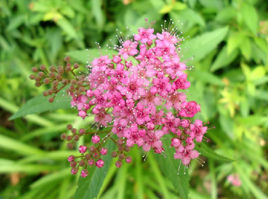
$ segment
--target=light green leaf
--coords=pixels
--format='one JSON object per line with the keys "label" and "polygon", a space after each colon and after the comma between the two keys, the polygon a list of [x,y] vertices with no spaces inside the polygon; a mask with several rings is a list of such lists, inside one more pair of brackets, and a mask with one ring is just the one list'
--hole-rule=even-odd
{"label": "light green leaf", "polygon": [[241,42],[240,48],[243,56],[248,60],[251,58],[251,42],[249,38],[247,37],[243,39],[243,42]]}
{"label": "light green leaf", "polygon": [[174,188],[181,197],[183,199],[187,199],[188,197],[189,181],[189,177],[187,168],[182,164],[178,160],[174,159],[174,148],[170,148],[170,136],[166,135],[165,139],[162,140],[163,144],[163,147],[165,151],[165,158],[164,156],[159,154],[155,154],[156,158],[157,161],[163,173],[172,183],[174,187]]}
{"label": "light green leaf", "polygon": [[227,54],[230,55],[231,55],[231,52],[232,54],[234,50],[240,47],[240,44],[244,41],[245,35],[243,33],[237,32],[235,32],[231,34],[228,39],[227,44]]}
{"label": "light green leaf", "polygon": [[81,50],[68,52],[66,55],[69,56],[75,60],[81,63],[86,64],[90,64],[95,58],[99,58],[101,56],[108,55],[111,59],[113,54],[114,55],[118,53],[117,52],[113,50],[103,49],[87,49],[85,50]]}
{"label": "light green leaf", "polygon": [[225,28],[220,28],[215,30],[211,32],[205,33],[188,41],[185,42],[182,47],[182,55],[184,60],[188,59],[193,58],[195,62],[196,62],[202,59],[207,55],[214,49],[216,48],[219,43],[223,41],[228,31],[228,27],[223,27]]}
{"label": "light green leaf", "polygon": [[172,10],[173,6],[171,5],[164,5],[163,7],[159,12],[160,14],[164,14],[168,13]]}
{"label": "light green leaf", "polygon": [[31,188],[43,187],[48,185],[49,184],[62,179],[63,178],[70,177],[71,175],[70,168],[65,168],[67,169],[64,169],[60,171],[47,175],[46,175],[43,177],[39,179],[30,185]]}
{"label": "light green leaf", "polygon": [[37,174],[41,172],[54,171],[59,169],[61,167],[53,165],[35,164],[19,164],[15,162],[11,161],[7,161],[2,159],[0,159],[0,173],[8,173],[21,172],[29,174]]}
{"label": "light green leaf", "polygon": [[259,99],[263,100],[268,101],[268,92],[264,90],[256,90],[254,97],[258,99]]}
{"label": "light green leaf", "polygon": [[107,148],[109,152],[107,155],[105,155],[103,159],[105,163],[103,168],[91,168],[89,171],[89,176],[86,178],[80,178],[79,181],[77,190],[74,197],[76,199],[94,199],[97,197],[102,185],[112,161],[111,153],[115,147],[114,145],[111,141],[107,143]]}
{"label": "light green leaf", "polygon": [[265,67],[263,66],[258,66],[252,70],[250,76],[250,80],[254,80],[252,81],[258,80],[264,77],[266,72]]}
{"label": "light green leaf", "polygon": [[66,109],[71,108],[71,101],[70,96],[67,95],[66,90],[67,89],[63,89],[63,90],[59,92],[55,98],[53,103],[51,103],[48,101],[49,97],[46,97],[42,95],[35,97],[30,100],[19,109],[15,114],[10,117],[10,120],[16,119],[17,118],[22,117],[29,114],[33,114],[60,109]]}
{"label": "light green leaf", "polygon": [[201,15],[197,12],[191,9],[185,9],[179,12],[172,11],[170,14],[172,19],[173,19],[176,25],[179,29],[179,30],[186,31],[188,30],[197,24],[197,25],[201,25],[199,26],[203,27],[205,26],[205,22]]}
{"label": "light green leaf", "polygon": [[73,38],[77,39],[78,37],[78,35],[75,29],[71,23],[66,19],[63,17],[59,19],[56,22],[59,27],[69,36],[72,38]]}
{"label": "light green leaf", "polygon": [[104,22],[104,17],[102,11],[102,1],[100,0],[96,0],[98,1],[91,1],[92,5],[92,11],[93,15],[96,20],[98,28],[101,30],[103,28],[104,24],[105,20]]}
{"label": "light green leaf", "polygon": [[256,35],[258,30],[258,14],[256,10],[252,5],[245,3],[244,2],[241,8],[241,11],[243,19],[243,20],[248,27],[252,32],[253,33]]}
{"label": "light green leaf", "polygon": [[215,19],[216,21],[224,23],[228,23],[230,20],[234,19],[237,13],[235,9],[232,7],[226,7],[219,11]]}
{"label": "light green leaf", "polygon": [[206,8],[214,9],[219,10],[223,7],[223,1],[221,0],[199,0],[202,5]]}
{"label": "light green leaf", "polygon": [[227,47],[225,46],[220,52],[211,67],[211,71],[213,72],[217,70],[227,66],[236,58],[238,54],[238,50],[232,51],[234,52],[229,55],[227,53]]}
{"label": "light green leaf", "polygon": [[263,124],[267,122],[268,122],[268,117],[266,117],[258,115],[250,115],[252,116],[242,117],[237,117],[236,120],[237,122],[245,127],[249,127],[262,125]]}

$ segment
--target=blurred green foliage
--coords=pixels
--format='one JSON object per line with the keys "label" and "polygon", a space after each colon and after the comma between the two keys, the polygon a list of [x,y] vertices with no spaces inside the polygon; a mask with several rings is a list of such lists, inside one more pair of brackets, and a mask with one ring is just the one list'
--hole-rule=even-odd
{"label": "blurred green foliage", "polygon": [[[73,110],[61,110],[34,115],[30,115],[10,121],[8,118],[17,111],[19,107],[34,96],[38,95],[42,89],[36,89],[28,77],[33,66],[43,64],[62,64],[62,59],[67,53],[83,64],[87,64],[77,57],[74,51],[95,48],[100,44],[104,48],[118,43],[117,36],[131,35],[138,27],[148,26],[144,19],[155,21],[154,28],[159,31],[162,23],[166,26],[173,21],[184,41],[182,48],[182,58],[194,68],[188,72],[192,85],[188,95],[200,103],[203,111],[198,116],[216,127],[209,130],[207,137],[211,140],[208,144],[211,149],[224,156],[236,161],[220,161],[207,154],[206,163],[203,168],[196,160],[189,169],[190,181],[189,198],[194,199],[236,198],[261,199],[267,198],[268,182],[268,163],[267,159],[268,121],[268,0],[186,0],[182,1],[168,0],[71,0],[0,0],[0,98],[0,197],[5,199],[14,198],[65,199],[74,197],[78,178],[70,176],[66,158],[73,151],[67,151],[65,144],[59,138],[59,134],[64,131],[67,123],[74,122],[77,127],[85,125],[93,119],[83,121],[76,117]],[[169,175],[163,175],[154,155],[150,154],[145,162],[137,151],[132,151],[135,162],[131,165],[125,165],[120,170],[110,167],[98,194],[103,199],[120,198],[163,198],[168,199],[179,198],[169,179]],[[226,181],[229,174],[238,174],[242,183],[240,187],[235,187]]]}

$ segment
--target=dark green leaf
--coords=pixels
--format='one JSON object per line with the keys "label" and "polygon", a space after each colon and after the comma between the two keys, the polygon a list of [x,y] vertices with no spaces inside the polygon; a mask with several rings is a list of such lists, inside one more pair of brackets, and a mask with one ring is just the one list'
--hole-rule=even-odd
{"label": "dark green leaf", "polygon": [[89,176],[86,178],[80,178],[79,181],[77,190],[74,197],[76,199],[94,199],[97,197],[102,185],[112,161],[111,153],[115,146],[111,141],[107,143],[107,148],[109,152],[107,155],[105,155],[103,159],[105,163],[103,168],[91,168],[89,171]]}
{"label": "dark green leaf", "polygon": [[71,108],[71,103],[70,105],[71,100],[69,96],[67,94],[65,89],[63,89],[63,90],[59,92],[55,98],[53,103],[51,103],[48,101],[49,97],[46,97],[42,95],[35,97],[30,100],[19,109],[15,114],[10,117],[10,120],[16,119],[17,118],[22,117],[29,114],[35,114],[44,112],[49,111],[60,109],[66,109]]}
{"label": "dark green leaf", "polygon": [[178,160],[174,160],[174,148],[170,148],[170,136],[165,135],[167,136],[163,140],[163,145],[165,152],[165,156],[157,154],[156,153],[156,158],[159,165],[163,174],[171,181],[175,189],[180,195],[182,199],[187,199],[188,197],[189,181],[189,177],[187,168]]}
{"label": "dark green leaf", "polygon": [[210,148],[205,144],[203,143],[199,143],[201,144],[196,144],[196,148],[200,153],[200,154],[209,158],[215,160],[223,162],[232,162],[233,160],[223,156],[216,153]]}

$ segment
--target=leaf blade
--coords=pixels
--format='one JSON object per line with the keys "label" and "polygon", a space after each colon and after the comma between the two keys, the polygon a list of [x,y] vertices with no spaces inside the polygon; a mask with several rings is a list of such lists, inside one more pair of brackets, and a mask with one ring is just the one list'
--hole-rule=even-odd
{"label": "leaf blade", "polygon": [[194,61],[198,61],[202,59],[214,49],[215,49],[220,42],[222,42],[225,37],[227,33],[229,28],[227,27],[223,27],[225,28],[221,28],[214,30],[215,31],[205,33],[188,41],[184,43],[182,47],[182,51],[183,59],[185,60],[189,59],[193,57]]}
{"label": "leaf blade", "polygon": [[183,199],[188,199],[189,179],[189,177],[187,169],[177,160],[175,160],[173,156],[174,154],[173,148],[170,148],[170,145],[167,140],[171,140],[167,138],[170,136],[167,136],[166,139],[163,139],[163,147],[165,150],[166,158],[161,155],[157,154],[155,155],[158,163],[162,171],[166,176],[172,183],[175,189],[180,195]]}
{"label": "leaf blade", "polygon": [[100,168],[90,169],[89,173],[91,175],[84,179],[82,178],[79,179],[77,191],[76,192],[74,198],[79,199],[93,199],[97,197],[100,190],[103,182],[107,173],[109,168],[112,161],[111,153],[112,149],[113,151],[114,145],[112,142],[108,142],[110,143],[107,143],[107,148],[109,152],[103,159],[105,163],[104,166],[105,167]]}
{"label": "leaf blade", "polygon": [[42,96],[44,95],[37,96],[31,99],[24,104],[16,113],[12,115],[9,119],[12,120],[25,116],[29,114],[35,114],[58,109],[66,109],[71,108],[71,98],[65,94],[63,94],[67,91],[64,89],[63,90],[59,92],[55,98],[53,103],[51,103],[48,101],[48,97]]}

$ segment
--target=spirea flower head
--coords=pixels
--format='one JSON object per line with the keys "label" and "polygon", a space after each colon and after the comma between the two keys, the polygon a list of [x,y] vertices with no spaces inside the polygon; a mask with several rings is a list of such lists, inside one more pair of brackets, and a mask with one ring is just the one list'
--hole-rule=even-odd
{"label": "spirea flower head", "polygon": [[[181,60],[179,53],[180,39],[168,32],[164,30],[160,33],[154,33],[154,29],[150,28],[148,29],[140,28],[134,38],[124,41],[116,54],[111,57],[104,55],[93,60],[89,67],[90,71],[89,75],[77,78],[73,80],[65,80],[71,85],[68,91],[72,99],[71,105],[76,108],[80,117],[84,119],[90,115],[94,115],[94,120],[99,126],[106,127],[112,132],[104,131],[104,135],[97,132],[88,132],[83,129],[78,131],[71,126],[67,128],[72,132],[71,136],[63,135],[63,138],[71,142],[69,148],[73,148],[73,140],[77,141],[82,136],[91,136],[91,144],[85,145],[79,147],[80,157],[71,156],[68,159],[72,168],[72,173],[76,174],[79,167],[82,167],[81,177],[87,177],[86,168],[90,166],[103,167],[105,163],[102,157],[107,154],[108,149],[103,146],[106,140],[111,139],[116,145],[118,149],[111,153],[112,157],[119,159],[115,162],[117,167],[121,167],[124,159],[126,163],[132,162],[132,158],[127,155],[130,148],[136,145],[146,152],[151,150],[160,154],[164,152],[162,140],[168,133],[171,137],[170,144],[175,150],[174,159],[180,159],[184,165],[189,165],[191,161],[199,156],[199,152],[195,148],[195,142],[202,142],[203,137],[207,130],[202,121],[192,119],[196,114],[201,111],[200,105],[194,101],[188,101],[184,91],[190,87],[190,83],[187,79],[186,66]],[[68,62],[68,70],[63,70],[58,78],[59,80],[65,73],[63,72],[74,71]],[[37,82],[40,83],[40,77]],[[52,80],[48,79],[47,82]]]}

